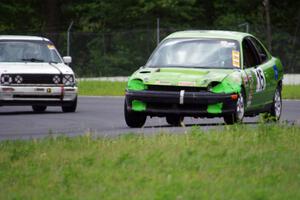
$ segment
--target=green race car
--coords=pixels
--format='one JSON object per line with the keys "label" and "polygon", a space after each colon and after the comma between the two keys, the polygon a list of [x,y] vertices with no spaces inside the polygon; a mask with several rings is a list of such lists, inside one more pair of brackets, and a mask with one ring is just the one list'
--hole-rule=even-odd
{"label": "green race car", "polygon": [[269,113],[270,118],[276,121],[280,118],[282,110],[282,101],[281,96],[283,73],[283,67],[280,60],[271,55],[258,39],[247,33],[223,31],[183,31],[174,33],[165,38],[155,50],[146,64],[129,77],[127,88],[124,108],[125,120],[129,127],[142,127],[148,116],[166,117],[166,121],[171,125],[180,125],[185,116],[198,117],[223,117],[226,124],[231,124],[242,121],[245,116],[254,116],[260,113]]}

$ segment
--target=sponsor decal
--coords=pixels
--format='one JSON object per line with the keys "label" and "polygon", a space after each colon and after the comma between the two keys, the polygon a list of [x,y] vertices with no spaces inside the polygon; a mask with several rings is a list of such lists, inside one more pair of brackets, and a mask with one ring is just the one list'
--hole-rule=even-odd
{"label": "sponsor decal", "polygon": [[43,92],[44,90],[44,88],[35,88],[34,90],[39,92]]}
{"label": "sponsor decal", "polygon": [[278,71],[278,69],[276,65],[274,65],[273,68],[274,72],[274,76],[275,80],[278,80],[278,74],[279,76]]}
{"label": "sponsor decal", "polygon": [[249,93],[248,97],[247,106],[250,106],[251,105],[254,92],[253,83],[253,78],[251,72],[248,76],[247,74],[249,86]]}
{"label": "sponsor decal", "polygon": [[182,82],[178,82],[178,86],[194,86],[197,84],[194,82],[180,81]]}
{"label": "sponsor decal", "polygon": [[245,86],[247,86],[249,83],[249,79],[248,75],[244,75],[246,76],[243,76],[243,81]]}
{"label": "sponsor decal", "polygon": [[257,67],[257,68],[253,70],[254,75],[255,73],[256,79],[256,92],[260,92],[264,90],[265,90],[266,86],[266,79],[263,71],[261,67]]}
{"label": "sponsor decal", "polygon": [[171,83],[170,82],[157,80],[155,83],[161,85],[171,85]]}
{"label": "sponsor decal", "polygon": [[222,41],[220,43],[222,47],[226,47],[227,48],[232,47],[230,48],[235,47],[236,47],[236,44],[234,42]]}
{"label": "sponsor decal", "polygon": [[240,68],[240,52],[235,50],[232,50],[232,65],[235,67]]}
{"label": "sponsor decal", "polygon": [[48,49],[53,50],[55,49],[55,46],[53,45],[48,44],[48,46],[47,44]]}

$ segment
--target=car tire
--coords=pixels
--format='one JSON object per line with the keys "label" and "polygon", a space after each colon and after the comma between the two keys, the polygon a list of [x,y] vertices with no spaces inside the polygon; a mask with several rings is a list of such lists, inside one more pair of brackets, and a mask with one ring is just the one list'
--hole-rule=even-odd
{"label": "car tire", "polygon": [[40,113],[45,111],[47,107],[48,106],[38,105],[33,105],[32,108],[34,112],[36,112]]}
{"label": "car tire", "polygon": [[145,124],[147,116],[143,113],[142,112],[128,111],[127,107],[127,103],[125,99],[124,108],[124,114],[126,123],[129,127],[134,128],[139,128],[143,126]]}
{"label": "car tire", "polygon": [[270,118],[268,118],[272,121],[279,121],[280,117],[281,117],[282,109],[282,103],[281,92],[281,88],[279,87],[277,87],[274,94],[273,101],[270,112],[269,115],[270,113]]}
{"label": "car tire", "polygon": [[244,116],[245,112],[244,94],[243,92],[242,92],[243,93],[239,94],[238,99],[236,103],[236,108],[234,113],[226,115],[223,117],[226,124],[242,123],[243,121]]}
{"label": "car tire", "polygon": [[166,120],[169,125],[176,126],[181,126],[181,124],[184,119],[184,118],[183,116],[175,115],[168,115],[167,117],[166,115]]}
{"label": "car tire", "polygon": [[73,102],[70,104],[72,105],[62,106],[62,111],[65,112],[75,112],[77,107],[77,95],[74,101],[73,99]]}

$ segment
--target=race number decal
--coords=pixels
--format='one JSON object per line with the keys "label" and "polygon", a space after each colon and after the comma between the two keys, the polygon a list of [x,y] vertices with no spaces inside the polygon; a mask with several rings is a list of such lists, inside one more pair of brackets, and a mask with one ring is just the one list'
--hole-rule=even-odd
{"label": "race number decal", "polygon": [[265,76],[263,70],[259,67],[254,70],[253,71],[256,77],[256,92],[259,92],[264,90],[266,86],[266,81]]}

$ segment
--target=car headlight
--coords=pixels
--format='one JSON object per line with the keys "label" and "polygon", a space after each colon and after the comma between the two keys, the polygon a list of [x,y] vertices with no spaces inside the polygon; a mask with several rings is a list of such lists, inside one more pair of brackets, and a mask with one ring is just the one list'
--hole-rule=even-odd
{"label": "car headlight", "polygon": [[12,76],[8,75],[9,74],[5,74],[1,76],[1,84],[10,84],[14,81],[13,80]]}
{"label": "car headlight", "polygon": [[62,79],[58,76],[60,75],[55,75],[52,80],[54,80],[52,81],[56,84],[59,84],[61,80]]}
{"label": "car headlight", "polygon": [[19,75],[15,76],[14,80],[17,84],[21,84],[23,81],[23,77]]}
{"label": "car headlight", "polygon": [[63,84],[67,86],[74,85],[75,81],[74,76],[72,75],[64,75],[62,81]]}
{"label": "car headlight", "polygon": [[137,90],[135,91],[143,90],[147,89],[147,87],[143,82],[142,80],[138,79],[132,79],[134,80],[130,80],[128,83],[128,89],[131,90]]}

